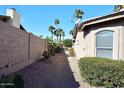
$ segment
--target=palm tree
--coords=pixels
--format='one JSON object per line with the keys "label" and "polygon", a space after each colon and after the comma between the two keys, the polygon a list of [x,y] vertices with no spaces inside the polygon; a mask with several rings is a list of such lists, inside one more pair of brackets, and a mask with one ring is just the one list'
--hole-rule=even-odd
{"label": "palm tree", "polygon": [[115,5],[114,8],[114,10],[112,11],[117,12],[123,8],[124,8],[124,5]]}
{"label": "palm tree", "polygon": [[73,31],[75,30],[71,29],[73,30],[70,30],[69,34],[72,35],[73,35]]}
{"label": "palm tree", "polygon": [[58,43],[58,41],[59,33],[57,28],[54,32],[54,36],[55,35],[57,39],[56,39]]}
{"label": "palm tree", "polygon": [[59,19],[55,19],[54,22],[55,25],[57,26],[55,32],[54,30],[54,34],[57,38],[57,43],[58,41],[59,33],[58,24],[60,24]]}
{"label": "palm tree", "polygon": [[[75,23],[75,27],[79,24],[80,20],[80,18],[81,20],[84,13],[81,9],[75,9],[74,14],[73,16],[76,21]],[[73,35],[74,31],[74,29],[73,29],[71,30],[70,30],[69,34],[72,35]]]}
{"label": "palm tree", "polygon": [[53,43],[53,38],[55,27],[50,25],[48,28],[48,30],[51,32],[52,36],[52,41]]}
{"label": "palm tree", "polygon": [[65,33],[63,30],[62,34],[63,38],[63,42],[64,41]]}
{"label": "palm tree", "polygon": [[61,44],[61,38],[63,33],[63,29],[59,28],[58,31],[60,44]]}
{"label": "palm tree", "polygon": [[[59,23],[60,25],[59,19],[55,19],[54,22],[55,25],[58,26]],[[58,28],[59,27],[57,27],[57,28]]]}
{"label": "palm tree", "polygon": [[55,19],[54,22],[56,25],[60,23],[59,20],[60,19]]}
{"label": "palm tree", "polygon": [[64,33],[63,29],[59,28],[55,30],[54,33],[56,35],[57,39],[57,43],[60,43],[61,45],[61,38],[63,35],[63,31]]}
{"label": "palm tree", "polygon": [[82,18],[82,17],[84,13],[81,9],[75,9],[74,12],[72,19],[71,17],[71,22],[76,25],[79,23]]}
{"label": "palm tree", "polygon": [[79,9],[75,9],[74,13],[74,17],[77,19],[82,19],[82,15],[85,13],[83,11]]}

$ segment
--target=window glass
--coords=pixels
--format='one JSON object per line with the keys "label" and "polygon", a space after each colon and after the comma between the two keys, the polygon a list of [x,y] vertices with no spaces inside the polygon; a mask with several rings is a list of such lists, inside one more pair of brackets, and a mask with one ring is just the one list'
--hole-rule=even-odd
{"label": "window glass", "polygon": [[97,49],[97,57],[110,58],[112,58],[112,49]]}
{"label": "window glass", "polygon": [[113,32],[109,31],[102,31],[96,34],[96,46],[99,47],[113,47]]}
{"label": "window glass", "polygon": [[113,52],[113,32],[108,30],[103,30],[105,31],[101,31],[96,34],[96,56],[99,57],[108,58],[112,58],[113,54],[112,56]]}

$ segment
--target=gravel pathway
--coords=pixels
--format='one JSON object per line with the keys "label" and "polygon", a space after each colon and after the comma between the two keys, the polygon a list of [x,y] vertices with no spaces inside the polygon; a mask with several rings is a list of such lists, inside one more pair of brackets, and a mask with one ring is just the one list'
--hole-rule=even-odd
{"label": "gravel pathway", "polygon": [[84,81],[80,74],[78,63],[78,59],[77,61],[76,57],[70,57],[69,55],[69,51],[67,50],[66,49],[65,54],[68,55],[68,60],[69,64],[74,76],[76,81],[79,82],[80,86],[80,88],[91,88],[91,87],[87,82],[86,84],[85,79]]}
{"label": "gravel pathway", "polygon": [[66,53],[59,53],[57,54],[49,59],[50,60],[44,61],[45,60],[40,60],[25,68],[17,72],[18,73],[22,75],[25,82],[25,83],[24,87],[31,88],[74,88],[79,87],[79,83],[77,82],[76,81],[74,77],[73,72],[72,72],[66,55],[64,54]]}

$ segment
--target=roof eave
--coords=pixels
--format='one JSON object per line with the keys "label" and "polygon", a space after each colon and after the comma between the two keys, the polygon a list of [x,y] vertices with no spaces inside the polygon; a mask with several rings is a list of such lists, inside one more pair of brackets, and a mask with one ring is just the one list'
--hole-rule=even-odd
{"label": "roof eave", "polygon": [[[93,24],[98,24],[98,23],[106,22],[107,21],[115,20],[115,19],[123,18],[124,17],[124,13],[123,13],[123,15],[114,16],[106,18],[103,19],[103,16],[102,19],[100,19],[96,21],[93,21],[93,22],[88,22],[88,23],[85,23],[85,24],[83,23],[82,27],[81,27],[81,31],[83,31],[84,28],[85,28],[86,26],[93,25]],[[124,12],[124,11],[123,11]],[[116,14],[117,14],[117,13]]]}
{"label": "roof eave", "polygon": [[0,15],[0,18],[3,18],[10,19],[10,16],[8,16]]}

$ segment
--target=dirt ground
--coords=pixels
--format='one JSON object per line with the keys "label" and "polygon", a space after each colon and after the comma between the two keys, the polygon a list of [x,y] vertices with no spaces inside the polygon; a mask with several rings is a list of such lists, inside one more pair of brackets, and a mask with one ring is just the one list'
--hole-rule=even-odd
{"label": "dirt ground", "polygon": [[24,87],[29,88],[75,88],[80,87],[79,83],[77,82],[76,81],[74,77],[73,72],[71,70],[67,57],[67,55],[63,52],[64,53],[59,53],[54,56],[53,56],[48,60],[42,60],[42,59],[23,69],[17,72],[18,73],[22,75],[25,82],[25,83]]}

